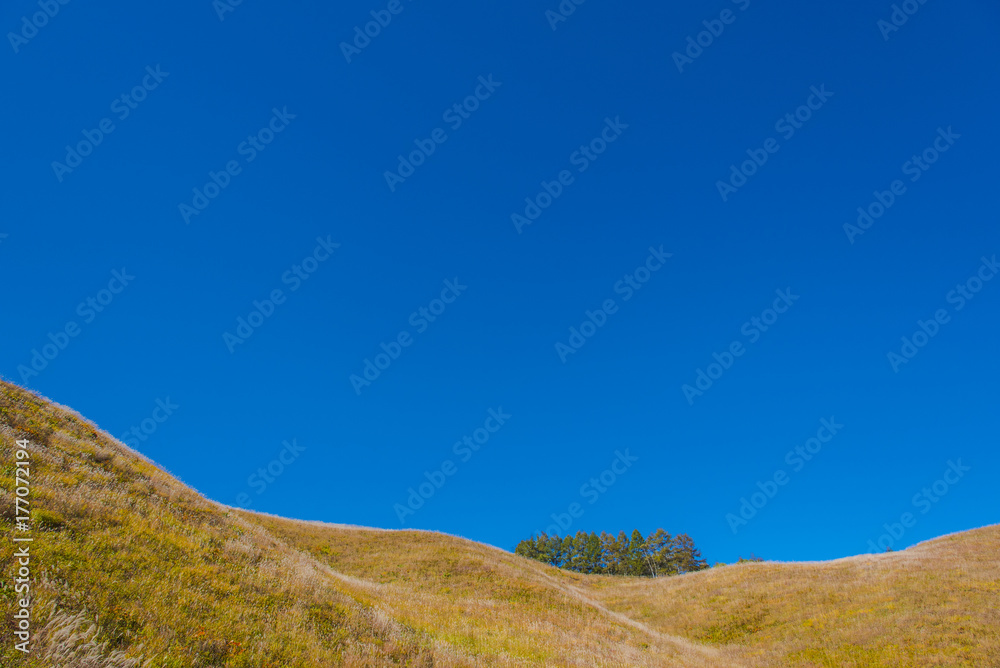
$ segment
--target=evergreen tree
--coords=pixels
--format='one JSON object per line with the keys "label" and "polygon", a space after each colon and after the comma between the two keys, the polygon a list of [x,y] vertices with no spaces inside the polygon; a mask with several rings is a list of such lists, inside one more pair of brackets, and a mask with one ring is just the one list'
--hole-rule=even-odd
{"label": "evergreen tree", "polygon": [[535,536],[532,538],[520,541],[515,549],[515,554],[532,559],[539,559],[540,554]]}
{"label": "evergreen tree", "polygon": [[655,577],[685,573],[707,568],[707,563],[688,535],[682,534],[672,537],[662,529],[658,529],[645,538],[635,529],[629,537],[623,530],[616,537],[604,532],[587,534],[579,530],[575,535],[562,537],[556,535],[550,536],[543,532],[537,536],[519,542],[515,549],[516,554],[554,566],[578,572]]}
{"label": "evergreen tree", "polygon": [[606,532],[602,531],[599,537],[601,548],[601,557],[602,565],[601,572],[607,574],[614,574],[615,538]]}
{"label": "evergreen tree", "polygon": [[553,566],[561,567],[564,560],[563,557],[563,540],[557,535],[552,536],[548,537],[546,554],[548,558],[547,564],[548,563]]}
{"label": "evergreen tree", "polygon": [[646,561],[646,546],[644,538],[638,529],[634,529],[630,538],[627,562],[627,574],[635,576],[650,575]]}
{"label": "evergreen tree", "polygon": [[553,554],[552,543],[549,536],[543,531],[539,535],[536,541],[538,555],[535,559],[547,564],[553,565],[553,560],[557,555]]}
{"label": "evergreen tree", "polygon": [[584,551],[583,568],[582,572],[594,574],[605,572],[605,563],[602,544],[599,536],[594,531],[587,536],[586,545]]}
{"label": "evergreen tree", "polygon": [[588,538],[587,534],[582,531],[578,531],[572,539],[571,554],[566,568],[578,572],[588,572],[586,569],[586,550]]}
{"label": "evergreen tree", "polygon": [[677,573],[685,573],[700,570],[707,568],[707,562],[702,558],[699,550],[695,548],[693,540],[687,534],[682,534],[675,537],[674,544],[675,562],[677,566]]}
{"label": "evergreen tree", "polygon": [[561,562],[560,566],[569,570],[578,570],[575,567],[577,561],[574,538],[568,535],[562,539],[561,550]]}
{"label": "evergreen tree", "polygon": [[605,545],[606,549],[605,561],[606,561],[609,573],[617,575],[626,575],[628,571],[629,543],[629,538],[622,530],[616,538],[612,538],[609,534],[605,540],[602,535],[602,541]]}
{"label": "evergreen tree", "polygon": [[672,536],[661,528],[650,534],[646,541],[646,556],[651,574],[654,577],[672,574],[670,567],[672,560]]}

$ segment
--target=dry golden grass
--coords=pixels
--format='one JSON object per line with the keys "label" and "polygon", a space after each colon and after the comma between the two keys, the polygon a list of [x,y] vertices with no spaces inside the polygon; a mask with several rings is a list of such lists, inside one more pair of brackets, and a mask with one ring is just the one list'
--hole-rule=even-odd
{"label": "dry golden grass", "polygon": [[356,596],[362,596],[407,625],[459,648],[472,655],[491,658],[487,665],[715,666],[726,653],[647,628],[613,612],[587,597],[578,587],[587,576],[554,569],[489,546],[438,533],[414,531],[385,531],[298,521],[243,512],[287,544],[300,549],[319,562],[327,565]]}
{"label": "dry golden grass", "polygon": [[716,645],[739,644],[745,648],[744,661],[751,666],[943,666],[1000,667],[1000,526],[993,526],[932,540],[900,552],[861,556],[820,563],[745,563],[696,573],[682,577],[640,582],[606,578],[590,578],[588,592],[608,606],[663,632],[678,634]]}
{"label": "dry golden grass", "polygon": [[[15,651],[11,624],[0,624],[0,666],[77,668],[138,664],[168,668],[217,667],[238,668],[282,668],[316,666],[454,666],[471,665],[460,653],[403,625],[345,593],[318,565],[269,535],[263,528],[200,496],[85,421],[12,385],[0,384],[0,490],[0,528],[5,536],[12,534],[14,465],[11,455],[15,438],[27,436],[32,442],[32,505],[46,514],[36,514],[32,555],[35,630],[64,628],[66,618],[95,629],[85,638],[52,632],[40,633],[30,659]],[[12,610],[15,597],[11,585],[16,567],[11,540],[0,541],[1,596],[5,611]],[[73,657],[65,663],[52,663],[52,656]]]}
{"label": "dry golden grass", "polygon": [[[78,416],[14,386],[0,382],[0,530],[12,532],[13,440],[25,436],[32,440],[32,494],[36,540],[33,544],[36,650],[28,660],[14,650],[10,623],[0,624],[0,666],[80,668],[295,668],[338,666],[681,666],[685,667],[1000,666],[1000,526],[943,538],[902,552],[810,564],[747,563],[657,580],[584,575],[555,569],[485,545],[438,533],[378,530],[291,520],[231,509],[205,499]],[[0,540],[0,598],[6,611],[13,608],[11,542]]]}

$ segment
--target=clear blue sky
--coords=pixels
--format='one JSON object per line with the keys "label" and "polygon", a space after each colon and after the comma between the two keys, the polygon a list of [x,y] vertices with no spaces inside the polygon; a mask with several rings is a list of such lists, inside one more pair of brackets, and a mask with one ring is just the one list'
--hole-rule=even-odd
{"label": "clear blue sky", "polygon": [[[73,1],[28,28],[40,5],[19,0],[2,10],[8,45],[0,60],[6,95],[0,257],[4,278],[0,373],[88,416],[211,498],[286,516],[374,526],[437,529],[508,548],[579,503],[570,530],[664,529],[691,534],[711,562],[754,553],[773,559],[821,559],[866,552],[890,526],[897,548],[938,535],[1000,521],[996,498],[1000,280],[977,283],[1000,248],[996,177],[1000,7],[986,0],[928,1],[894,26],[892,3],[850,1],[805,6],[722,0],[684,4],[585,2],[559,21],[557,0],[457,6],[410,0],[276,5],[248,0],[232,8],[209,1],[101,6]],[[427,474],[442,486],[412,514],[399,512]],[[399,356],[367,385],[362,374],[384,345]],[[859,206],[879,214],[878,197],[891,206],[856,231]],[[282,290],[270,317],[249,316],[256,306]],[[936,334],[909,350],[919,320]],[[741,498],[764,506],[741,524]],[[251,475],[283,457],[271,482]],[[241,316],[259,325],[240,343],[238,327]],[[817,433],[829,440],[808,461],[794,449],[818,447]],[[710,366],[735,344],[729,369]],[[613,466],[620,472],[609,487],[599,477]],[[843,424],[831,439],[820,420]]]}

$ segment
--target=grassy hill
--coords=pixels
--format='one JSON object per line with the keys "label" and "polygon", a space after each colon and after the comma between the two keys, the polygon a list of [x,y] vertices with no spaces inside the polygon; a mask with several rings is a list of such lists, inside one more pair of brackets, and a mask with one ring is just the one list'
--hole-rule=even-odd
{"label": "grassy hill", "polygon": [[[1000,666],[1000,527],[988,527],[928,542],[902,552],[806,564],[748,563],[656,580],[585,575],[561,571],[480,543],[432,532],[379,530],[290,520],[232,509],[204,498],[72,412],[14,386],[0,382],[0,564],[4,621],[0,626],[0,666],[88,668],[262,668],[349,666],[681,666],[685,667],[856,666]],[[17,653],[10,619],[19,596],[12,591],[18,565],[13,557],[15,440],[27,437],[31,442],[33,653]]]}

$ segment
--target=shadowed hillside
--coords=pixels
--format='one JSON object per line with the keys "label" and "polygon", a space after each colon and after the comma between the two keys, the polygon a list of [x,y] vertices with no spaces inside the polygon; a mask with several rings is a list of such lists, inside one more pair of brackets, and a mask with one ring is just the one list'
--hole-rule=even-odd
{"label": "shadowed hillside", "polygon": [[[480,543],[432,532],[390,531],[290,520],[228,508],[204,498],[78,416],[5,382],[0,385],[0,519],[3,529],[0,594],[7,619],[0,627],[0,666],[275,668],[343,666],[1000,666],[1000,527],[991,527],[939,539],[902,552],[810,564],[747,563],[669,578],[649,579],[585,575],[562,571]],[[28,657],[15,650],[11,619],[18,597],[11,588],[18,568],[10,536],[15,535],[15,441],[30,439],[32,526],[33,651]]]}

